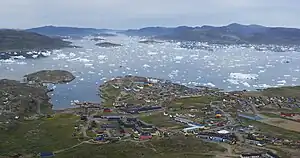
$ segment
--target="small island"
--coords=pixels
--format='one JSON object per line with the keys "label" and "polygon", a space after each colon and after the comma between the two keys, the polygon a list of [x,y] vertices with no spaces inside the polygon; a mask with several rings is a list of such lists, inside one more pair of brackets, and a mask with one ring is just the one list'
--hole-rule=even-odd
{"label": "small island", "polygon": [[118,47],[123,45],[109,42],[100,42],[102,43],[97,43],[96,46],[107,48],[112,47]]}
{"label": "small island", "polygon": [[153,40],[154,39],[150,39],[146,40],[142,40],[138,42],[140,43],[147,44],[157,44],[162,43],[164,42]]}
{"label": "small island", "polygon": [[27,82],[42,83],[54,83],[52,84],[65,83],[70,82],[75,79],[75,76],[71,73],[67,71],[63,70],[43,70],[41,71],[40,71],[26,75],[24,77]]}
{"label": "small island", "polygon": [[94,35],[97,35],[95,36],[108,37],[114,37],[118,35],[111,33],[99,33]]}
{"label": "small island", "polygon": [[106,40],[104,39],[99,37],[95,37],[90,40],[95,41],[97,41],[95,42]]}

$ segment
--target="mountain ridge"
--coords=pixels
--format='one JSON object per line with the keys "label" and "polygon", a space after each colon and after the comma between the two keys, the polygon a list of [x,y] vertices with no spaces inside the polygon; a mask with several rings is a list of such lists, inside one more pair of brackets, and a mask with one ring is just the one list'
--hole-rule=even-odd
{"label": "mountain ridge", "polygon": [[27,29],[24,31],[38,33],[43,35],[50,36],[83,36],[95,34],[105,32],[111,30],[109,29],[103,29],[89,28],[71,27],[63,26],[59,26],[47,25],[49,26],[44,26]]}
{"label": "mountain ridge", "polygon": [[150,37],[158,39],[166,40],[183,41],[191,41],[204,42],[212,44],[263,44],[286,45],[300,45],[300,29],[295,28],[275,27],[270,27],[259,25],[252,24],[250,25],[244,25],[236,23],[234,23],[224,26],[211,26],[207,25],[192,27],[187,26],[169,27],[147,27],[139,29],[130,29],[119,33],[121,33],[130,36],[139,36]]}

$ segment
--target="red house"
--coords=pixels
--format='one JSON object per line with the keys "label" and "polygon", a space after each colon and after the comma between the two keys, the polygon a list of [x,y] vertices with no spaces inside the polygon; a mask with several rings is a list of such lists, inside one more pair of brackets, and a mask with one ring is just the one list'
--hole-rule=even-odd
{"label": "red house", "polygon": [[280,116],[281,114],[281,117],[292,117],[296,115],[295,113],[285,113],[281,112]]}
{"label": "red house", "polygon": [[149,135],[141,135],[140,138],[140,140],[147,140],[152,138],[152,135],[147,136]]}
{"label": "red house", "polygon": [[108,108],[106,108],[102,110],[104,111],[102,112],[112,112],[112,110]]}

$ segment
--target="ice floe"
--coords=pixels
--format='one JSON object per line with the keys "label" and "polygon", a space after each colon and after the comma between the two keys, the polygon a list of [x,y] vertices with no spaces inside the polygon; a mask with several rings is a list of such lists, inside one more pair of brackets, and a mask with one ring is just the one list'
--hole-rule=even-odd
{"label": "ice floe", "polygon": [[250,74],[236,73],[230,73],[229,77],[230,75],[230,79],[231,78],[239,80],[250,80],[257,79],[258,75],[256,74]]}

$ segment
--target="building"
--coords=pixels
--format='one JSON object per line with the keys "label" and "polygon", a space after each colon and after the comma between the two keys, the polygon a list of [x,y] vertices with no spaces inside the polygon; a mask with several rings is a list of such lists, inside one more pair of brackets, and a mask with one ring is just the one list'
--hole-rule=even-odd
{"label": "building", "polygon": [[102,119],[115,120],[119,120],[123,117],[121,116],[101,116]]}
{"label": "building", "polygon": [[280,116],[283,117],[292,117],[297,115],[294,113],[287,113],[281,112]]}
{"label": "building", "polygon": [[104,107],[103,112],[111,112],[113,111],[109,108],[105,108]]}
{"label": "building", "polygon": [[148,78],[147,80],[149,83],[153,83],[154,84],[159,82],[159,80],[157,79],[152,78]]}
{"label": "building", "polygon": [[100,126],[102,129],[113,128],[117,128],[118,126],[114,124],[104,124]]}
{"label": "building", "polygon": [[266,158],[281,158],[279,156],[271,152],[268,152],[264,154]]}
{"label": "building", "polygon": [[188,123],[192,123],[192,121],[184,118],[179,117],[175,117],[174,121],[175,119],[175,121],[188,124]]}
{"label": "building", "polygon": [[142,140],[147,140],[152,139],[152,135],[140,135],[139,139]]}
{"label": "building", "polygon": [[42,152],[38,155],[41,155],[39,156],[43,158],[54,157],[55,156],[53,152]]}
{"label": "building", "polygon": [[241,153],[240,158],[262,158],[262,154],[260,153],[248,153],[246,154],[242,154]]}
{"label": "building", "polygon": [[238,116],[244,118],[252,120],[261,120],[262,118],[256,115],[252,116],[250,116],[239,113]]}
{"label": "building", "polygon": [[94,141],[104,141],[105,140],[104,136],[99,136],[95,138],[94,137]]}
{"label": "building", "polygon": [[183,132],[188,132],[195,131],[195,130],[204,128],[204,126],[193,126],[191,127],[185,128],[184,127]]}
{"label": "building", "polygon": [[221,118],[223,116],[220,114],[216,114],[215,117],[217,118]]}

